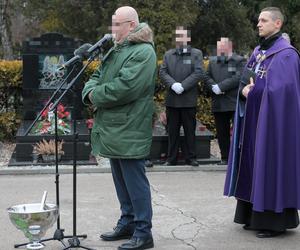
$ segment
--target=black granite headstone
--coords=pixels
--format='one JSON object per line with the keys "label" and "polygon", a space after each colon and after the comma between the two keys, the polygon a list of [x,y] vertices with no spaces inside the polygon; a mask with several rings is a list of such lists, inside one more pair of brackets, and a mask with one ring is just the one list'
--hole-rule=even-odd
{"label": "black granite headstone", "polygon": [[[40,133],[30,133],[26,136],[25,132],[49,99],[53,93],[58,87],[66,76],[70,74],[67,83],[69,83],[79,71],[83,67],[81,63],[73,68],[71,67],[64,70],[57,70],[62,64],[74,56],[74,50],[80,46],[81,42],[57,33],[48,33],[24,42],[23,43],[23,87],[22,91],[23,97],[23,120],[17,133],[16,138],[16,148],[9,165],[13,166],[33,164],[34,157],[33,148],[35,144],[43,139],[49,140],[54,138],[54,134]],[[77,155],[78,164],[95,164],[94,159],[90,158],[90,152],[91,150],[89,132],[84,120],[82,120],[83,107],[81,99],[81,95],[83,83],[80,78],[67,93],[61,101],[61,103],[71,115],[71,119],[74,119],[76,114],[78,136]],[[62,160],[64,164],[72,164],[73,152],[72,131],[73,133],[72,120],[70,124],[71,133],[59,136],[59,139],[64,140],[63,149],[64,153]],[[62,88],[61,92],[65,90],[66,85]],[[37,162],[38,165],[43,162]]]}
{"label": "black granite headstone", "polygon": [[[49,98],[53,92],[60,84],[64,77],[71,71],[71,67],[65,70],[57,70],[61,65],[73,56],[73,51],[81,45],[80,41],[62,35],[58,33],[47,33],[36,38],[23,42],[23,108],[23,120],[33,120]],[[62,102],[66,106],[70,108],[73,107],[78,119],[82,118],[81,114],[82,108],[81,96],[82,84],[79,79],[70,92],[65,97]],[[81,67],[77,67],[72,73],[69,79],[71,80],[79,70]],[[76,106],[72,107],[75,102]]]}

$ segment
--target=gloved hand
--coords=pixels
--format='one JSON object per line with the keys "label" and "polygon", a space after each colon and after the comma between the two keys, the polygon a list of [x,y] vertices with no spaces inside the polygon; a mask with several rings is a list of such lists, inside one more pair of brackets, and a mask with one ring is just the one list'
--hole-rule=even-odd
{"label": "gloved hand", "polygon": [[171,89],[177,94],[181,94],[184,90],[184,88],[183,88],[181,83],[177,82],[176,81],[173,85],[172,83]]}
{"label": "gloved hand", "polygon": [[217,95],[222,94],[222,92],[218,85],[219,84],[216,84],[212,85],[212,91]]}

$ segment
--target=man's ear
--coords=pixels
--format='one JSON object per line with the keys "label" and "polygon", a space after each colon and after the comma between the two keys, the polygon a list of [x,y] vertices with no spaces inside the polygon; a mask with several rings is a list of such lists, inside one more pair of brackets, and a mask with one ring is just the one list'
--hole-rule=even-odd
{"label": "man's ear", "polygon": [[136,21],[131,21],[130,24],[130,31],[133,31],[137,26],[135,22]]}
{"label": "man's ear", "polygon": [[275,27],[279,29],[281,29],[282,25],[282,21],[279,19],[278,18],[275,22]]}

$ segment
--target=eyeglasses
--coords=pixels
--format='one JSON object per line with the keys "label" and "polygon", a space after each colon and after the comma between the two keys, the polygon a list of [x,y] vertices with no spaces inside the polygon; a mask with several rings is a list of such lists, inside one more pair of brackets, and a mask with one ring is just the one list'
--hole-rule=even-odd
{"label": "eyeglasses", "polygon": [[113,21],[112,25],[115,26],[119,26],[124,23],[133,22],[132,20],[127,20],[129,21],[117,22]]}

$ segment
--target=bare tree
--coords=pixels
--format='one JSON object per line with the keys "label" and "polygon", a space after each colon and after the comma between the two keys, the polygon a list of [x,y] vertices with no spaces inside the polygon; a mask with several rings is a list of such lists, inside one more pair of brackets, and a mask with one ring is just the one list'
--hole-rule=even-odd
{"label": "bare tree", "polygon": [[12,60],[13,58],[12,44],[9,26],[9,8],[8,10],[9,4],[9,0],[0,0],[0,29],[2,48],[3,54],[3,58],[7,60]]}

